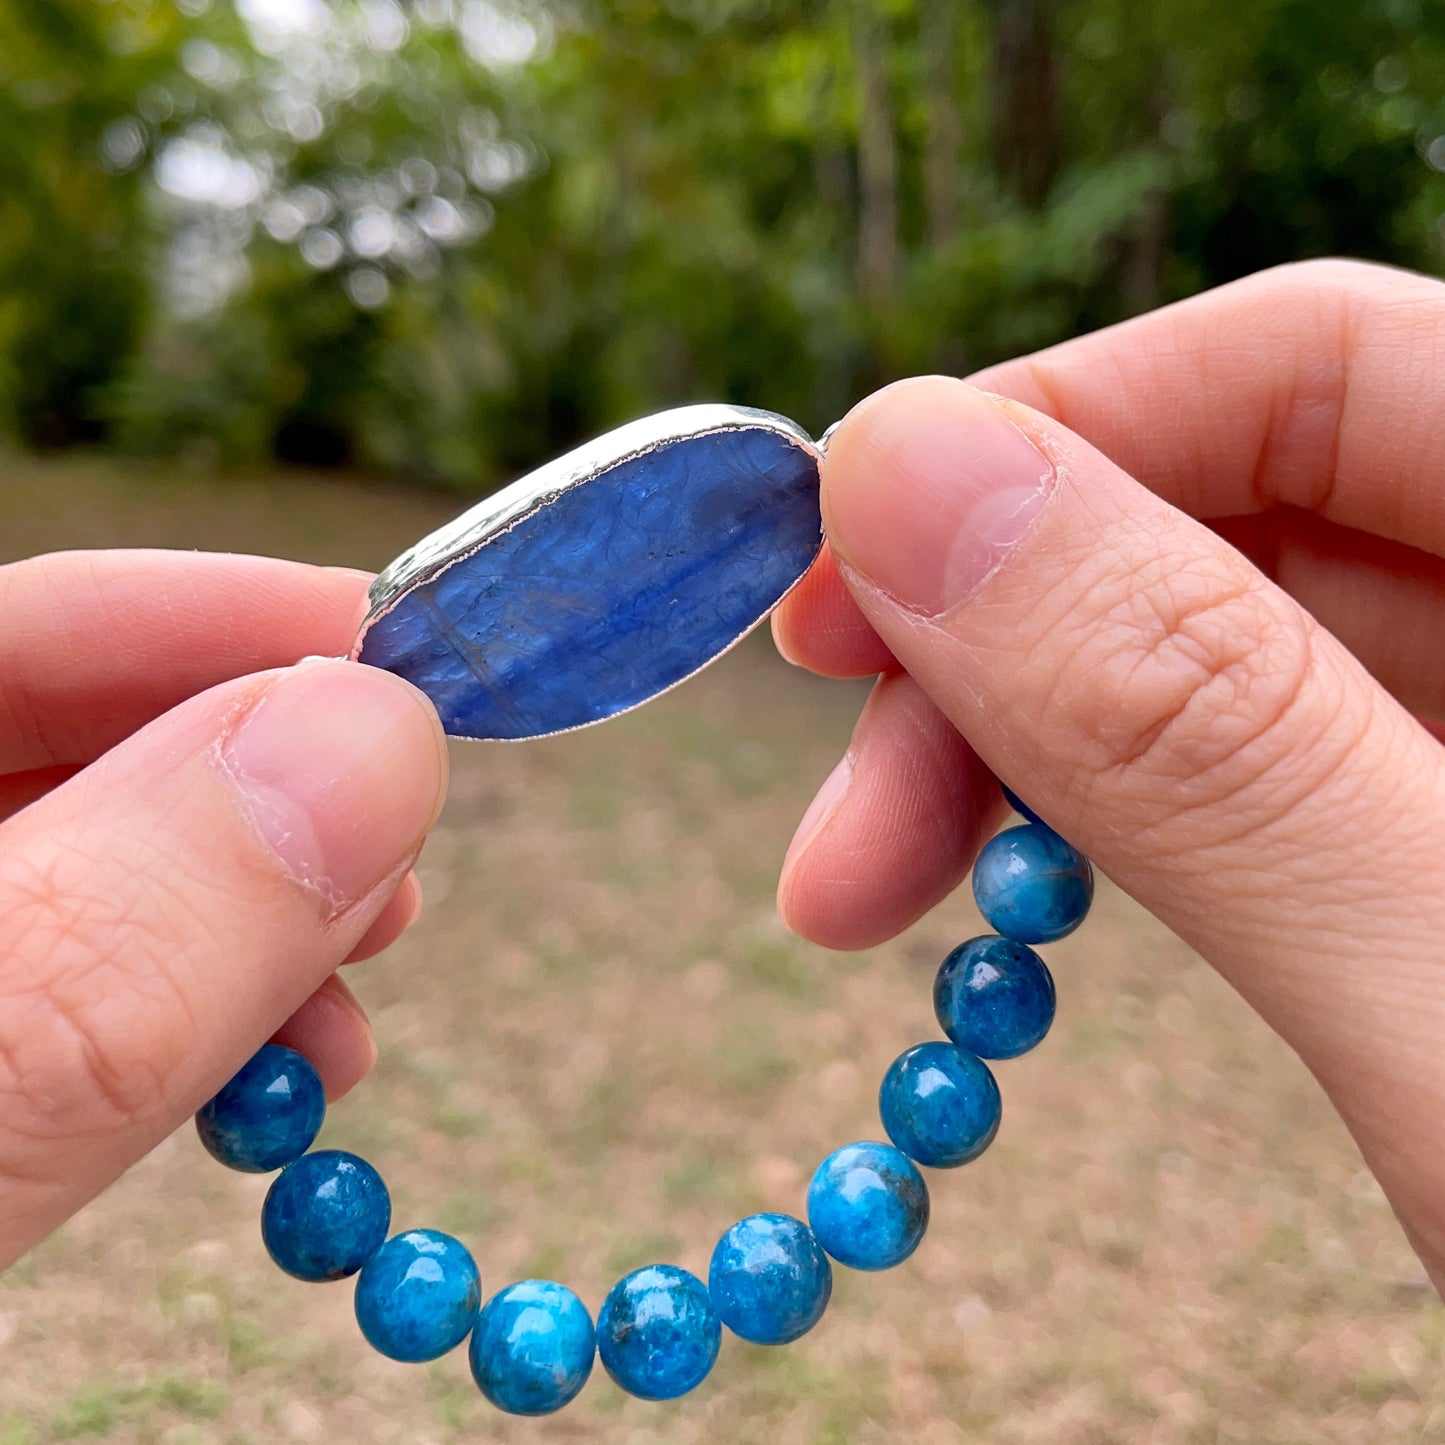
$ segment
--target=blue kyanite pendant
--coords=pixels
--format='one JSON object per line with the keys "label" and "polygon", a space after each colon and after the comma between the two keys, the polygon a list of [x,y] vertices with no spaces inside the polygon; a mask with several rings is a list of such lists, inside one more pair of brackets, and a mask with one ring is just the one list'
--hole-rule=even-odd
{"label": "blue kyanite pendant", "polygon": [[807,569],[820,549],[819,449],[796,424],[772,413],[718,403],[680,408],[624,426],[525,476],[416,545],[381,573],[353,655],[405,677],[433,700],[449,735],[479,739],[525,739],[577,728],[633,708],[698,671],[764,618]]}

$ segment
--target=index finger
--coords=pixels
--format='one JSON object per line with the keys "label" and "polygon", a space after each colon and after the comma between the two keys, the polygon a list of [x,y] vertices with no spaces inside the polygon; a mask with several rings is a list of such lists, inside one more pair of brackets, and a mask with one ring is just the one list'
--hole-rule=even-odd
{"label": "index finger", "polygon": [[[1438,469],[1445,438],[1445,283],[1365,262],[1319,261],[1276,268],[1130,321],[991,368],[970,378],[975,385],[1025,403],[1069,427],[1170,503],[1200,519],[1216,520],[1293,507],[1330,523],[1445,558],[1445,484]],[[786,656],[825,675],[863,675],[877,670],[885,651],[825,559],[774,616],[774,631]],[[1411,595],[1397,611],[1408,612],[1420,599]]]}
{"label": "index finger", "polygon": [[1445,437],[1445,283],[1424,276],[1354,261],[1317,261],[1276,268],[1107,329],[983,371],[970,379],[976,386],[1027,403],[1075,431],[1167,501],[1199,519],[1246,515],[1283,505],[1308,510],[1336,523],[1445,556],[1445,489],[1439,468]]}
{"label": "index finger", "polygon": [[180,702],[223,681],[294,662],[307,655],[340,655],[349,651],[364,605],[370,574],[253,556],[118,549],[108,551],[55,553],[0,567],[0,754],[0,774],[81,767]]}

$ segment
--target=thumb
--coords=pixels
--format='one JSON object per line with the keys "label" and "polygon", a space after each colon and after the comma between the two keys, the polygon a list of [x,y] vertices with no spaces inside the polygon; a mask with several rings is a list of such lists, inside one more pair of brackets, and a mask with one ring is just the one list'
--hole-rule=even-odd
{"label": "thumb", "polygon": [[1445,753],[1330,634],[1216,535],[1159,499],[1058,423],[951,379],[927,378],[890,387],[853,412],[831,439],[824,477],[824,524],[844,577],[881,640],[990,767],[1123,887],[1213,962],[1298,1051],[1332,1095],[1439,1280],[1445,1253],[1445,1156],[1432,1132],[1445,1107],[1445,990],[1440,987],[1437,940],[1445,933]]}
{"label": "thumb", "polygon": [[319,661],[218,686],[157,719],[72,780],[0,827],[0,1264],[18,1256],[192,1114],[346,957],[403,876],[440,808],[447,761],[439,725],[424,697],[396,677],[351,663]]}

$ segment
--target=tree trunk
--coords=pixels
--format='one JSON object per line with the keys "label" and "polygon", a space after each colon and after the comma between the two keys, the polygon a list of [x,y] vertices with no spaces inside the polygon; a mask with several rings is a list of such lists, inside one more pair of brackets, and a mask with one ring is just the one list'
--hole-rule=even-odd
{"label": "tree trunk", "polygon": [[890,26],[871,0],[853,0],[853,41],[859,88],[858,157],[859,184],[858,281],[861,293],[870,300],[883,300],[894,294],[898,261],[898,163],[896,129],[890,67]]}
{"label": "tree trunk", "polygon": [[930,245],[936,249],[950,244],[957,236],[960,223],[960,178],[962,126],[958,89],[957,44],[957,0],[920,0],[920,39],[924,53],[924,94],[927,124],[923,167],[927,234]]}
{"label": "tree trunk", "polygon": [[[1130,311],[1138,313],[1151,309],[1161,303],[1165,270],[1169,257],[1170,226],[1171,218],[1168,192],[1162,187],[1155,187],[1145,197],[1135,233],[1125,260],[1121,282],[1121,292]],[[1162,131],[1171,107],[1171,98],[1167,86],[1161,81],[1151,94],[1150,113],[1156,135],[1163,145]]]}
{"label": "tree trunk", "polygon": [[995,0],[993,124],[993,146],[996,171],[1006,187],[1031,208],[1043,204],[1060,164],[1061,150],[1057,111],[1057,74],[1051,30],[1057,0]]}

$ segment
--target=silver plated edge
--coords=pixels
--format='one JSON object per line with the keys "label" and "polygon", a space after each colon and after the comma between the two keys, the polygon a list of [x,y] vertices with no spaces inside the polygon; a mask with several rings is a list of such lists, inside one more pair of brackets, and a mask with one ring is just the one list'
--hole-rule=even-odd
{"label": "silver plated edge", "polygon": [[358,658],[367,630],[409,591],[432,580],[567,491],[596,479],[623,462],[677,442],[720,431],[759,426],[780,434],[821,460],[819,447],[800,426],[778,413],[723,403],[690,405],[651,415],[609,431],[512,482],[415,543],[381,571],[368,590],[368,608],[348,656]]}
{"label": "silver plated edge", "polygon": [[[670,409],[621,426],[524,475],[416,543],[380,572],[368,592],[369,607],[348,657],[358,659],[367,630],[413,588],[431,580],[572,487],[590,482],[622,462],[678,441],[722,431],[760,426],[784,437],[821,462],[822,450],[803,428],[785,416],[765,410],[718,402]],[[580,731],[624,715],[685,684],[748,637],[797,586],[808,569],[804,569],[767,610],[693,670],[644,699],[603,717],[514,739],[447,734],[460,741],[519,743]]]}

